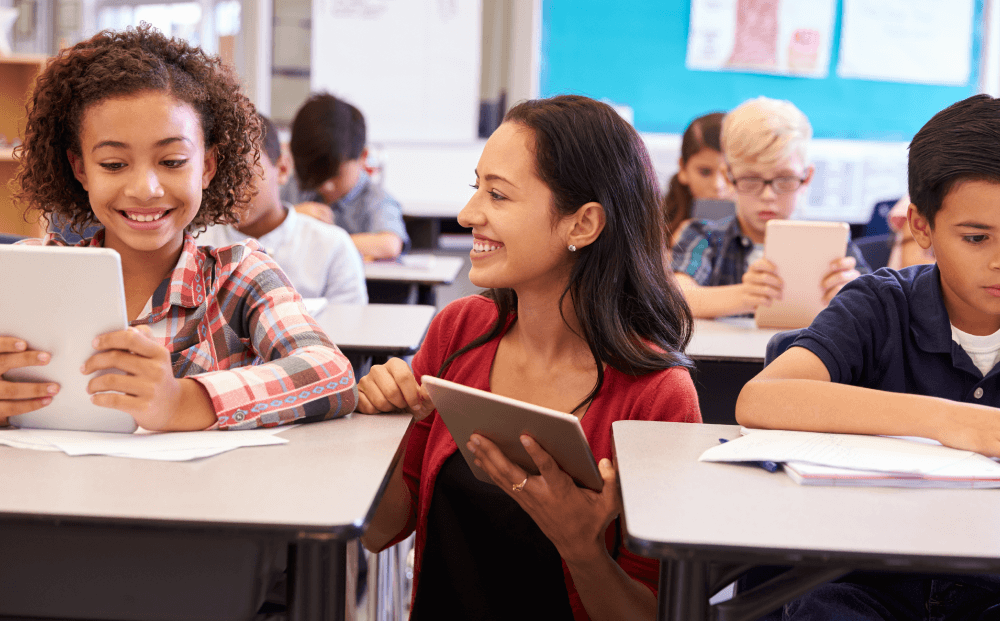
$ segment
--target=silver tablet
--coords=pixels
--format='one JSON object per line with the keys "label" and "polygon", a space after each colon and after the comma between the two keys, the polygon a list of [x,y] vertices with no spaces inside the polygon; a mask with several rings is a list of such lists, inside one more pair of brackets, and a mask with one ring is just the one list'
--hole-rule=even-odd
{"label": "silver tablet", "polygon": [[16,381],[54,381],[62,387],[49,405],[39,410],[10,418],[11,424],[20,427],[131,433],[137,428],[134,419],[126,413],[92,404],[86,387],[93,375],[83,375],[79,369],[94,352],[92,340],[100,334],[125,329],[128,325],[119,253],[109,249],[42,246],[0,245],[0,334],[24,339],[31,349],[50,352],[52,357],[48,365],[16,369],[5,374],[5,379]]}
{"label": "silver tablet", "polygon": [[779,276],[784,282],[782,299],[773,301],[770,306],[758,306],[755,314],[756,326],[764,328],[793,329],[807,327],[826,304],[823,300],[822,279],[828,271],[831,262],[846,255],[850,227],[844,222],[769,220],[766,226],[764,256],[777,267]]}
{"label": "silver tablet", "polygon": [[600,491],[603,486],[603,481],[578,418],[572,415],[487,392],[424,374],[421,379],[440,415],[473,473],[482,481],[493,483],[488,475],[474,464],[475,457],[467,450],[466,445],[472,433],[478,433],[494,442],[509,459],[532,475],[538,475],[537,467],[519,440],[522,433],[531,436],[574,480],[578,486]]}

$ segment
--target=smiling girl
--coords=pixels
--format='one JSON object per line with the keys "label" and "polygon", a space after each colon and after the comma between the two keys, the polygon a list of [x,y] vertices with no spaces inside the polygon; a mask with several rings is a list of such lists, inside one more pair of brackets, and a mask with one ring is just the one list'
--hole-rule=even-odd
{"label": "smiling girl", "polygon": [[[95,404],[128,412],[141,427],[152,430],[184,430],[255,427],[336,416],[353,410],[357,393],[349,363],[305,311],[300,298],[275,263],[252,242],[217,249],[198,247],[191,233],[211,223],[231,222],[249,199],[261,127],[235,76],[214,57],[145,25],[122,32],[105,31],[58,54],[39,77],[28,111],[24,145],[20,152],[19,202],[72,223],[78,230],[96,222],[104,227],[79,245],[112,248],[120,254],[130,329],[98,336],[94,353],[81,370],[85,375],[109,368],[124,372],[94,377],[88,387]],[[0,336],[0,419],[48,406],[59,387],[49,383],[11,383],[1,378],[11,368],[46,364],[51,357],[12,335]],[[52,235],[29,244],[64,245]]]}
{"label": "smiling girl", "polygon": [[[416,572],[411,619],[467,618],[481,619],[654,618],[658,564],[633,554],[621,546],[616,472],[611,463],[611,425],[614,420],[635,419],[701,422],[689,361],[681,352],[689,339],[692,319],[679,290],[660,262],[663,237],[655,176],[641,138],[611,107],[584,97],[564,96],[518,104],[487,142],[475,172],[475,192],[458,218],[474,234],[470,280],[488,291],[453,302],[435,318],[411,368],[398,358],[376,367],[360,382],[360,410],[367,413],[407,410],[418,420],[404,444],[405,453],[363,542],[377,550],[416,531]],[[473,475],[417,377],[432,375],[578,416],[605,482],[601,493],[580,489],[528,435],[521,439],[542,474],[531,477],[484,437],[473,434],[469,447],[497,485],[482,483]]]}

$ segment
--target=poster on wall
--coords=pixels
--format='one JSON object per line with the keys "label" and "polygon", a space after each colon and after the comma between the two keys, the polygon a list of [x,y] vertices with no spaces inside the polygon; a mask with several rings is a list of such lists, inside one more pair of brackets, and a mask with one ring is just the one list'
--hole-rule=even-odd
{"label": "poster on wall", "polygon": [[351,102],[365,115],[369,142],[470,143],[478,137],[482,20],[481,3],[456,0],[312,0],[311,68],[310,83],[312,92],[325,91]]}
{"label": "poster on wall", "polygon": [[836,0],[691,0],[691,13],[686,62],[686,67],[691,70],[734,71],[817,78],[828,76],[836,5]]}
{"label": "poster on wall", "polygon": [[838,76],[845,78],[955,86],[967,85],[970,78],[974,0],[844,0],[839,60],[837,70]]}

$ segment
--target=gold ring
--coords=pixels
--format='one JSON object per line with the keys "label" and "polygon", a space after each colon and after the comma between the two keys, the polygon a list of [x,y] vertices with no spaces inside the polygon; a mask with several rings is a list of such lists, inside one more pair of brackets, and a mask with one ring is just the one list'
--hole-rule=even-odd
{"label": "gold ring", "polygon": [[528,479],[527,475],[524,480],[517,484],[513,484],[512,487],[512,491],[517,492],[521,492],[528,480]]}

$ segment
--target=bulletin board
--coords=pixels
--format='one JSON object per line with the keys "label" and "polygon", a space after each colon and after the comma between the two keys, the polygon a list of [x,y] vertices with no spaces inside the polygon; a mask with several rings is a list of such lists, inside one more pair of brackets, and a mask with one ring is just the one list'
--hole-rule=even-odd
{"label": "bulletin board", "polygon": [[633,108],[635,128],[644,133],[680,133],[692,119],[711,111],[728,110],[748,99],[760,96],[791,100],[810,118],[816,138],[885,141],[909,141],[924,123],[939,110],[978,92],[984,0],[975,0],[970,82],[963,86],[939,86],[837,78],[836,72],[841,27],[842,1],[838,0],[829,75],[821,79],[744,73],[689,70],[685,67],[691,0],[638,0],[610,3],[599,0],[544,0],[542,13],[541,96],[576,92]]}

